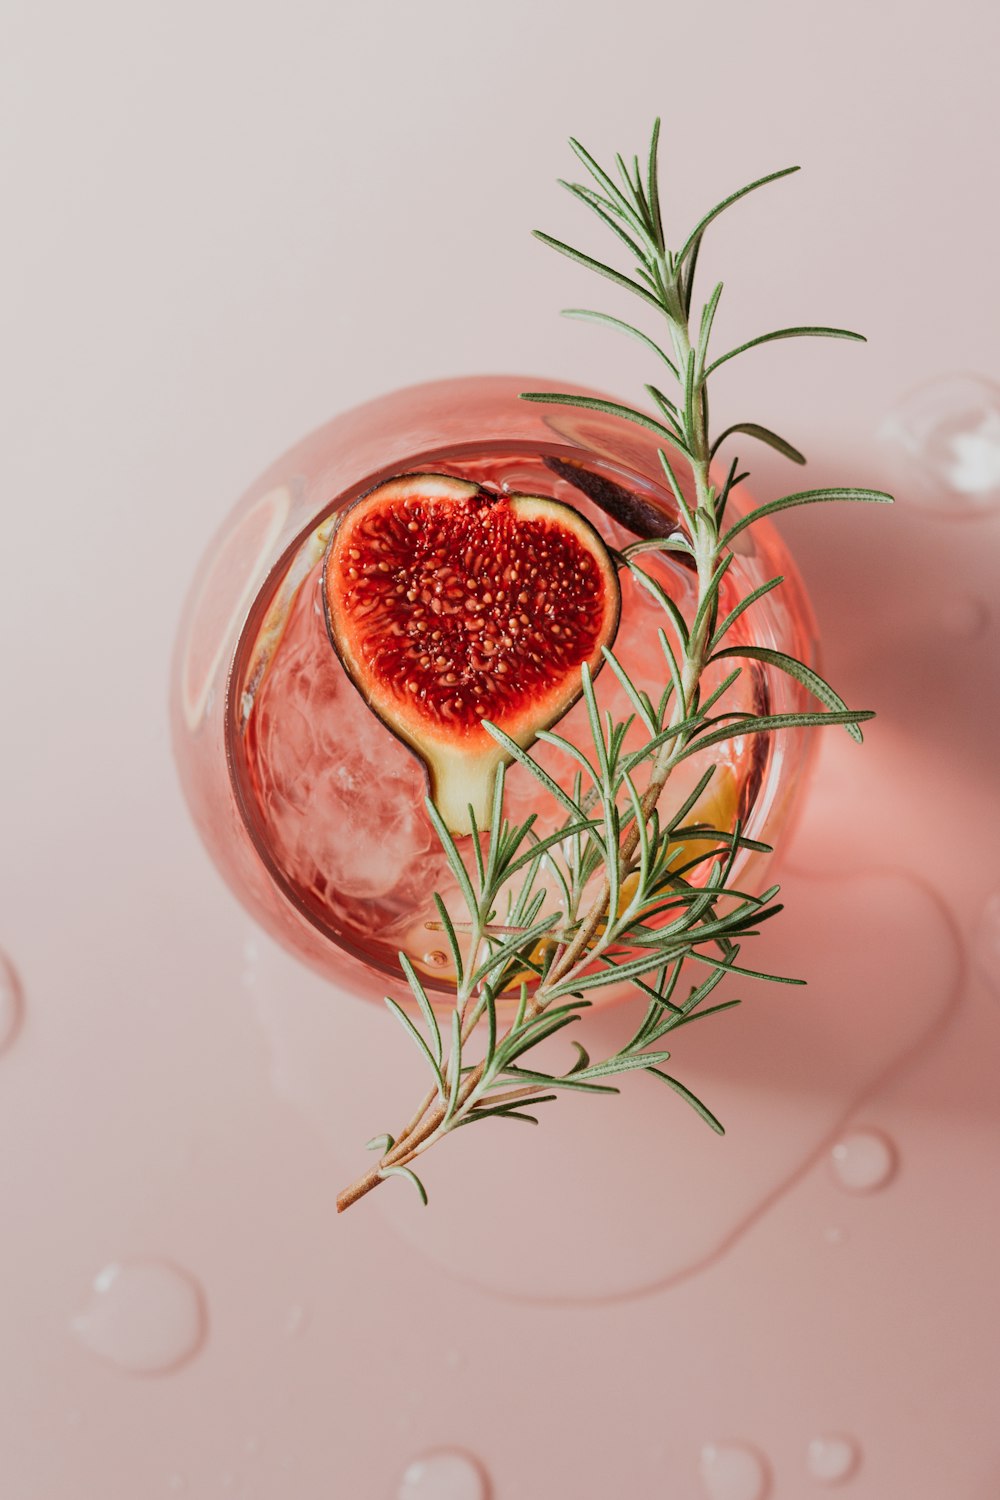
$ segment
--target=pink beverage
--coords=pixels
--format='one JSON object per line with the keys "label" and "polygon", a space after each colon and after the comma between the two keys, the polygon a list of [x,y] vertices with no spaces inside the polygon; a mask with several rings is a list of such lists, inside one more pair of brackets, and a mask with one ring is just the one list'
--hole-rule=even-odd
{"label": "pink beverage", "polygon": [[[428,472],[472,481],[495,493],[541,496],[570,504],[617,550],[640,538],[668,534],[677,524],[677,506],[662,477],[654,440],[627,422],[575,409],[529,405],[517,399],[524,389],[567,389],[525,378],[483,377],[417,387],[368,403],[308,437],[260,480],[215,541],[196,583],[179,643],[174,696],[175,743],[185,791],[205,841],[230,884],[270,931],[298,955],[359,994],[378,996],[400,975],[397,953],[404,950],[434,988],[447,989],[452,965],[433,923],[437,890],[457,922],[465,919],[464,906],[426,809],[427,783],[423,762],[373,713],[342,667],[328,636],[322,593],[323,556],[340,510],[393,474]],[[729,829],[738,815],[748,836],[772,842],[789,811],[808,749],[801,730],[776,736],[743,736],[689,759],[673,775],[660,805],[678,807],[714,758],[716,774],[689,820]],[[723,611],[778,572],[786,582],[748,610],[732,637],[812,659],[811,617],[797,572],[773,529],[760,523],[738,538],[739,554],[723,585]],[[662,607],[623,569],[621,620],[613,652],[634,683],[657,701],[670,677],[656,631],[669,625]],[[797,684],[748,662],[718,710],[784,711],[806,705]],[[514,821],[535,813],[540,835],[560,826],[560,808],[521,765],[506,771],[505,812]],[[646,552],[639,561],[691,619],[695,578],[676,553]],[[606,666],[596,681],[597,703],[619,721],[632,711],[623,687]],[[592,743],[585,707],[579,701],[558,724],[558,732],[587,753]],[[538,743],[531,752],[561,784],[570,787],[574,768],[560,750]],[[638,748],[648,731],[634,723],[625,747]]]}

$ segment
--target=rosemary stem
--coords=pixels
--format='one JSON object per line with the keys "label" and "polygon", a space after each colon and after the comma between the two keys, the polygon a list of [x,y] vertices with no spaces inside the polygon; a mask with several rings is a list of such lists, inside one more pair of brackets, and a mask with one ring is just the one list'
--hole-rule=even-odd
{"label": "rosemary stem", "polygon": [[[759,507],[722,532],[723,517],[732,487],[744,478],[735,459],[720,494],[712,483],[708,379],[720,364],[764,342],[802,335],[860,338],[846,330],[823,327],[785,328],[766,333],[712,360],[708,351],[722,284],[706,300],[693,341],[691,319],[693,279],[704,232],[717,216],[749,193],[798,169],[775,172],[730,195],[702,218],[677,252],[666,248],[657,181],[658,120],[652,132],[645,180],[637,157],[632,172],[619,156],[621,186],[574,140],[572,146],[597,188],[566,184],[638,255],[637,280],[544,233],[541,241],[630,291],[666,318],[669,341],[654,342],[643,330],[603,313],[574,309],[571,315],[609,323],[644,343],[668,366],[680,388],[675,399],[648,385],[658,416],[578,393],[524,392],[525,400],[601,410],[651,429],[690,464],[693,497],[682,487],[665,450],[659,453],[696,571],[696,605],[690,623],[654,579],[643,580],[665,609],[678,646],[661,633],[670,676],[657,705],[615,666],[636,712],[618,724],[600,713],[588,678],[582,680],[598,759],[586,795],[578,769],[568,796],[529,755],[505,742],[570,815],[535,857],[520,852],[532,823],[511,829],[503,817],[503,786],[498,784],[487,866],[477,849],[477,872],[466,867],[447,829],[439,828],[442,845],[468,903],[470,922],[453,923],[438,897],[438,909],[457,958],[458,976],[451,1019],[452,1051],[445,1057],[440,1026],[418,979],[407,973],[431,1035],[415,1037],[435,1074],[435,1084],[380,1162],[337,1197],[341,1212],[402,1168],[427,1200],[423,1186],[407,1166],[454,1127],[490,1116],[520,1115],[519,1100],[547,1102],[549,1087],[595,1087],[594,1080],[641,1066],[663,1079],[721,1133],[722,1125],[692,1092],[657,1066],[669,1054],[646,1050],[699,1005],[726,971],[754,973],[735,965],[740,943],[756,922],[775,914],[774,886],[758,901],[730,888],[729,876],[741,847],[767,848],[741,836],[739,819],[728,846],[673,869],[677,830],[708,784],[711,768],[664,827],[656,806],[675,769],[693,753],[732,736],[723,719],[739,719],[741,734],[833,721],[860,740],[859,723],[872,715],[852,711],[810,666],[764,646],[726,648],[720,655],[758,658],[791,675],[825,706],[825,713],[709,714],[739,674],[739,668],[702,697],[702,684],[718,643],[739,616],[781,578],[756,587],[718,623],[722,584],[734,534],[777,509],[832,499],[892,502],[881,492],[857,489],[801,491]],[[648,1015],[622,1050],[592,1066],[582,1046],[580,1061],[562,1078],[517,1062],[522,1055],[577,1017],[586,990],[614,981],[617,968],[649,998]],[[784,439],[755,423],[737,423],[718,435],[714,447],[740,431],[800,462],[805,458]],[[562,890],[562,915],[537,925],[545,894],[533,888],[547,861]],[[708,962],[713,972],[679,1007],[671,1000],[688,957]],[[497,1025],[496,1008],[529,969],[539,975],[533,994],[522,982],[516,1016],[503,1029]],[[659,935],[654,927],[668,889],[691,905]],[[625,756],[623,743],[638,716],[651,733],[645,749]],[[465,1062],[466,1046],[486,1014],[489,1035],[476,1066]],[[693,867],[718,856],[703,890],[684,877]],[[631,554],[663,543],[655,539],[611,556],[617,566],[631,566]],[[526,866],[529,872],[516,896],[505,882]],[[642,764],[649,778],[640,794],[631,775]],[[457,933],[469,937],[469,961],[457,953]],[[544,964],[530,934],[547,933]],[[506,922],[493,922],[506,889]],[[699,951],[705,942],[720,950],[719,961]],[[700,1013],[724,1010],[739,1001],[726,1001]],[[621,959],[630,946],[640,956]]]}
{"label": "rosemary stem", "polygon": [[381,1164],[358,1179],[339,1194],[336,1201],[338,1213],[342,1213],[353,1204],[385,1180],[381,1173]]}
{"label": "rosemary stem", "polygon": [[[688,718],[705,665],[712,624],[702,607],[710,588],[718,550],[718,535],[714,520],[702,373],[696,369],[689,427],[685,426],[696,492],[695,525],[691,541],[696,563],[698,583],[696,611],[701,622],[686,643],[681,680],[683,692],[673,707],[673,724]],[[599,892],[572,939],[562,947],[533,995],[528,998],[527,1017],[539,1016],[551,1001],[552,991],[593,962],[599,949],[601,924],[606,923],[612,883],[606,873]],[[342,1211],[384,1181],[383,1168],[405,1165],[429,1146],[445,1124],[447,1112],[443,1100],[434,1108],[439,1091],[431,1090],[381,1162],[337,1198],[338,1211]],[[659,267],[665,313],[679,369],[685,372],[695,358],[678,290],[661,255]],[[663,746],[653,763],[650,780],[639,802],[644,820],[649,819],[688,740],[683,734]],[[485,1076],[485,1064],[480,1062],[460,1083],[453,1116],[459,1116],[473,1104]],[[621,840],[618,853],[619,875],[622,879],[639,844],[639,829],[635,821]],[[463,1044],[479,1019],[470,994],[460,996]],[[529,1097],[537,1087],[513,1092],[510,1097]],[[481,928],[476,927],[476,952],[481,940]]]}
{"label": "rosemary stem", "polygon": [[[383,1164],[395,1164],[395,1155],[413,1134],[439,1095],[437,1088],[433,1088],[428,1091],[418,1109],[401,1132],[394,1147],[383,1157]],[[458,1002],[461,1006],[461,1038],[463,1045],[474,1031],[479,1019],[472,1004],[473,996],[471,992],[459,997]],[[478,937],[470,956],[469,963],[470,973],[475,967],[481,942],[482,929],[477,923],[468,929]]]}

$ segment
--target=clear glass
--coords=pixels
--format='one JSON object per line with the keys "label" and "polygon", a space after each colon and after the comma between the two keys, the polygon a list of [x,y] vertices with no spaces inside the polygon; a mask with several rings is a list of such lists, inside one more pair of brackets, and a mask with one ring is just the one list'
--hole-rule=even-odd
{"label": "clear glass", "polygon": [[[525,389],[568,389],[531,378],[479,377],[431,383],[387,395],[338,417],[297,445],[258,480],[211,543],[193,585],[178,638],[172,701],[174,744],[184,790],[201,835],[227,882],[268,931],[301,958],[359,996],[379,998],[400,974],[397,953],[407,951],[432,990],[447,991],[451,964],[431,928],[436,889],[459,920],[462,905],[424,806],[426,784],[422,763],[370,711],[343,671],[327,637],[318,582],[331,521],[344,506],[391,475],[424,470],[470,479],[498,490],[552,496],[580,509],[613,547],[674,527],[678,511],[660,470],[655,441],[631,424],[588,411],[523,403],[517,396]],[[811,743],[801,730],[773,736],[745,736],[705,753],[718,761],[717,774],[694,816],[728,827],[739,813],[749,836],[773,842],[792,811]],[[747,611],[733,637],[815,660],[813,620],[797,570],[774,529],[762,522],[740,535],[724,589],[724,609],[778,572],[786,582]],[[656,633],[664,611],[626,576],[622,579],[622,618],[614,650],[635,681],[657,699],[668,677]],[[805,706],[803,690],[784,675],[748,662],[722,707],[781,712]],[[522,767],[508,772],[507,801],[513,817],[537,812],[540,832],[554,825],[555,808]],[[693,575],[674,554],[646,553],[642,562],[689,616],[694,598]],[[597,680],[598,701],[620,719],[630,712],[623,690],[608,669]],[[672,779],[666,804],[678,805],[706,766],[696,755]],[[582,703],[560,721],[559,732],[585,748],[589,732]],[[546,746],[532,752],[565,784],[573,774],[565,758]],[[734,514],[750,502],[737,492]],[[630,745],[645,733],[634,726]]]}

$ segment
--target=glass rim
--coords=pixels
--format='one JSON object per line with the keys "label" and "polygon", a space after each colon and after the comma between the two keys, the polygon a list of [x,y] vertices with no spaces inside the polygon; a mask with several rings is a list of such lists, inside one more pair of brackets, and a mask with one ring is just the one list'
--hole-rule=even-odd
{"label": "glass rim", "polygon": [[[371,972],[394,982],[399,979],[399,967],[376,957],[345,934],[338,933],[316,913],[281,868],[272,851],[246,775],[239,720],[242,681],[249,656],[274,593],[303,544],[333,514],[395,476],[415,472],[433,462],[459,461],[484,455],[525,454],[571,458],[579,463],[581,444],[558,443],[536,438],[489,438],[429,446],[408,457],[404,466],[394,463],[375,470],[340,491],[293,536],[270,567],[248,607],[226,670],[223,709],[223,737],[227,776],[236,810],[254,851],[270,881],[299,919],[303,920],[333,949],[344,953]],[[764,756],[753,755],[751,774],[753,787],[743,831],[750,838],[766,810],[759,809],[759,797],[774,757],[774,736],[755,736],[755,745],[763,739],[766,745]],[[591,456],[604,470],[616,472],[634,485],[637,479],[656,490],[668,513],[678,514],[673,496],[650,475],[631,468],[607,454],[594,452]],[[422,982],[433,994],[451,994],[448,984],[427,974]],[[761,675],[765,693],[771,693],[767,674]]]}

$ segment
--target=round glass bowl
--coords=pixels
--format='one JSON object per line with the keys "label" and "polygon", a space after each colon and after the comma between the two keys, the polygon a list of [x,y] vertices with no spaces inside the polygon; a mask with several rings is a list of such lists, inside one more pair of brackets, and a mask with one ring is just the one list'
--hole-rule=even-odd
{"label": "round glass bowl", "polygon": [[[555,497],[581,510],[613,548],[678,529],[677,505],[666,486],[652,435],[625,421],[582,409],[523,403],[522,390],[583,390],[528,378],[497,376],[440,381],[394,392],[335,418],[284,455],[252,487],[213,539],[198,570],[181,623],[173,674],[172,729],[183,789],[202,838],[232,889],[268,931],[294,953],[353,994],[379,999],[401,974],[397,954],[406,951],[432,991],[448,992],[450,962],[433,928],[435,889],[461,921],[459,896],[425,807],[426,781],[422,763],[373,714],[342,669],[325,631],[320,579],[325,546],[339,510],[390,476],[421,471],[474,480],[495,490]],[[809,734],[796,730],[749,736],[716,747],[717,773],[692,818],[729,828],[738,814],[748,837],[774,842],[793,807],[809,754]],[[722,604],[725,608],[780,572],[786,581],[747,610],[733,638],[815,660],[813,619],[797,570],[776,532],[765,520],[739,534]],[[669,677],[656,633],[667,617],[646,591],[622,574],[622,619],[613,650],[632,677],[656,702]],[[787,676],[746,661],[723,707],[776,713],[806,707],[805,692]],[[679,553],[648,552],[641,560],[690,618],[695,596],[693,574]],[[541,833],[550,814],[531,775],[516,765],[508,773],[505,796],[512,818],[538,812]],[[631,709],[612,672],[597,677],[597,700],[620,719]],[[696,755],[672,778],[668,794],[676,807],[709,762]],[[590,730],[580,702],[559,723],[559,733],[585,747]],[[532,751],[558,779],[569,784],[571,767],[546,745]],[[748,508],[749,498],[739,489],[730,503],[733,516]]]}

